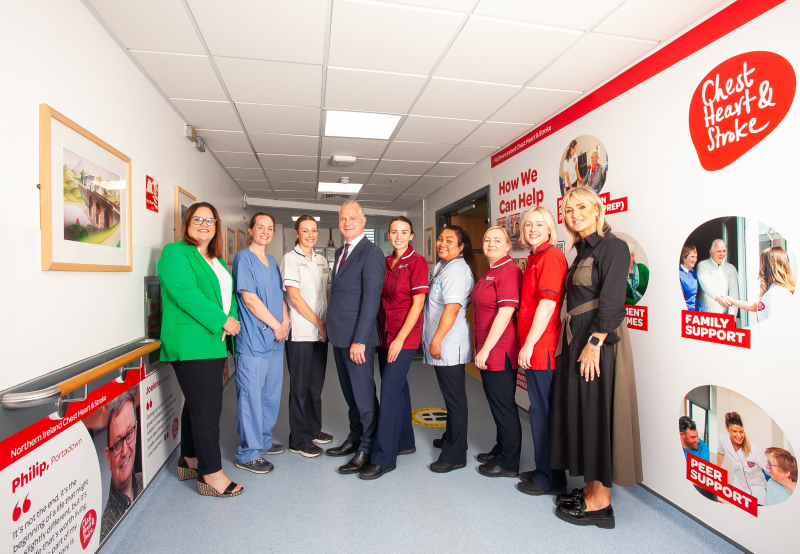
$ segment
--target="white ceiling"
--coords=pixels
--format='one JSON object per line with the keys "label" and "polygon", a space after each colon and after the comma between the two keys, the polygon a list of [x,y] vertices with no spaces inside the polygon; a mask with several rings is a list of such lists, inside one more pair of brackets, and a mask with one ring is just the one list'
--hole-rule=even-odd
{"label": "white ceiling", "polygon": [[[351,182],[366,183],[358,197],[367,207],[405,210],[649,53],[663,43],[725,5],[729,0],[355,0],[139,0],[83,0],[103,20],[175,108],[195,127],[226,170],[250,197],[331,204],[315,200],[316,183],[349,177]],[[390,140],[322,137],[326,108],[398,114],[403,117]],[[356,165],[344,168],[331,164],[332,155],[357,156]]]}

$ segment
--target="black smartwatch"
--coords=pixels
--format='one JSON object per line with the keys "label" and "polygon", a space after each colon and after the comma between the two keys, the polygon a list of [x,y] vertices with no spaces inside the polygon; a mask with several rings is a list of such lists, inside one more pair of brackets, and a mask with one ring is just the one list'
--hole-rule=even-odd
{"label": "black smartwatch", "polygon": [[603,342],[597,337],[593,335],[589,337],[588,343],[593,351],[597,351],[602,346]]}

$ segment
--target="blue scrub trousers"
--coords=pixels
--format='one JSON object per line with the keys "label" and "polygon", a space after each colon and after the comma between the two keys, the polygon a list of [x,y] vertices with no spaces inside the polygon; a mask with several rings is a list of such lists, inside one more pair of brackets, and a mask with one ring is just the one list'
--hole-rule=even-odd
{"label": "blue scrub trousers", "polygon": [[533,480],[543,491],[556,492],[565,489],[567,484],[566,473],[563,469],[551,469],[548,464],[550,440],[549,429],[552,399],[554,370],[548,369],[546,370],[525,370],[529,398],[531,403],[529,413],[534,449],[534,458],[536,467]]}
{"label": "blue scrub trousers", "polygon": [[235,378],[238,402],[236,428],[241,443],[235,454],[238,463],[248,463],[258,458],[262,452],[272,447],[272,431],[277,419],[279,410],[283,376],[283,349],[277,349],[262,357],[258,357],[236,354],[236,369]]}
{"label": "blue scrub trousers", "polygon": [[398,450],[406,450],[415,448],[415,441],[411,418],[411,407],[410,392],[406,377],[409,371],[416,349],[402,349],[394,362],[388,363],[388,349],[378,348],[379,371],[381,376],[380,403],[377,430],[371,456],[371,462],[379,466],[390,467],[396,465],[397,455]]}

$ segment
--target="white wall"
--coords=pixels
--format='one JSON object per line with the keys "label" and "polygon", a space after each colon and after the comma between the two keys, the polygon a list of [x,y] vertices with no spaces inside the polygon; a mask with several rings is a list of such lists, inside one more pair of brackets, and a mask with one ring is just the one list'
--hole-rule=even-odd
{"label": "white wall", "polygon": [[424,202],[423,200],[406,211],[406,216],[411,220],[413,228],[415,232],[414,238],[411,243],[415,251],[424,256],[423,246],[424,244]]}
{"label": "white wall", "polygon": [[[38,0],[26,2],[4,2],[1,41],[0,73],[4,76],[3,99],[0,109],[3,131],[0,142],[4,163],[3,195],[8,207],[0,227],[9,247],[2,277],[4,317],[1,326],[5,370],[0,375],[0,390],[28,380],[138,338],[144,335],[143,276],[156,274],[156,264],[163,244],[173,241],[173,210],[174,188],[177,184],[202,200],[212,202],[220,211],[223,226],[246,229],[240,204],[242,193],[208,153],[198,153],[184,137],[183,123],[78,0]],[[132,158],[133,272],[123,273],[42,271],[39,202],[39,127],[38,104],[47,104]],[[145,175],[160,181],[159,214],[145,210]]]}

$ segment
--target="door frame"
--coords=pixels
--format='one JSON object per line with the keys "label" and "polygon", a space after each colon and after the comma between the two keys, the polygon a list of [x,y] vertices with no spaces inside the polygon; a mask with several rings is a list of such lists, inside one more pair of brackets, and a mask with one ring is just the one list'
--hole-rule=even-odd
{"label": "door frame", "polygon": [[487,216],[489,220],[489,227],[491,227],[491,185],[487,185],[479,189],[444,207],[435,212],[435,235],[433,238],[434,242],[445,227],[449,215],[461,208],[471,204],[476,200],[485,196],[487,204]]}

